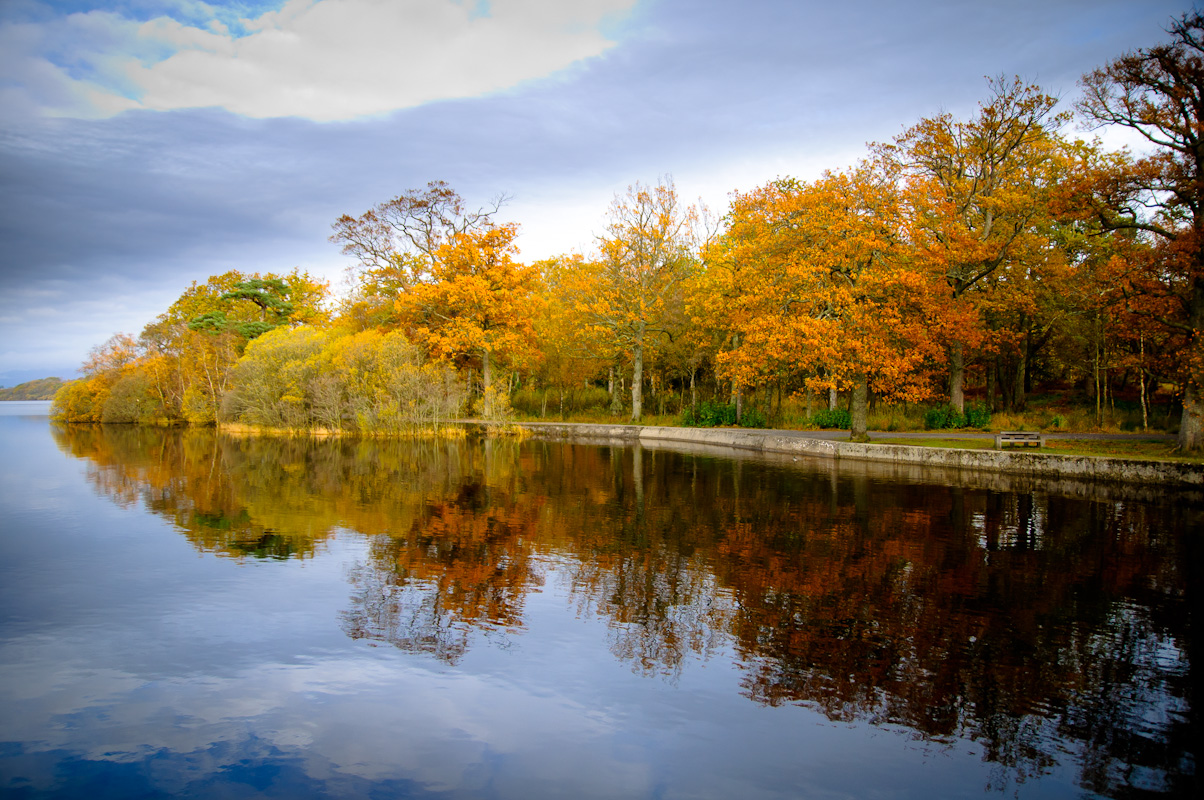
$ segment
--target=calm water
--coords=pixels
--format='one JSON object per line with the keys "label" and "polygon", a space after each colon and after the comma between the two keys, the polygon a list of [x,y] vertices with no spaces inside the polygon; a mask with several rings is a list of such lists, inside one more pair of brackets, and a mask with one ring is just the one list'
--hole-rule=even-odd
{"label": "calm water", "polygon": [[890,479],[860,468],[677,451],[517,441],[366,442],[220,438],[211,432],[51,427],[46,418],[9,413],[0,420],[0,789],[5,797],[743,798],[1192,796],[1201,730],[1192,673],[1200,658],[1201,502],[1190,494],[1151,503],[1140,493],[1062,487],[1059,494]]}

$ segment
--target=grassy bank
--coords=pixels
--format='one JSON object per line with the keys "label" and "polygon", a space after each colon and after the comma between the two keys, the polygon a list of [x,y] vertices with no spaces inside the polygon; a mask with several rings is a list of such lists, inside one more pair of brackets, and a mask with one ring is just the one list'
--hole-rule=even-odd
{"label": "grassy bank", "polygon": [[[1103,406],[1098,413],[1094,407],[1070,402],[1063,393],[1033,394],[1028,398],[1026,411],[1020,413],[999,411],[992,414],[989,424],[983,427],[962,429],[969,431],[1038,430],[1050,433],[1130,433],[1173,434],[1177,432],[1178,415],[1167,415],[1165,407],[1149,415],[1144,431],[1141,410],[1133,402]],[[880,403],[868,413],[868,430],[888,432],[920,432],[926,430],[925,415],[932,404],[885,405]],[[826,398],[814,397],[810,405],[798,398],[785,398],[779,410],[775,403],[770,409],[761,409],[758,403],[750,402],[747,407],[767,411],[769,427],[787,430],[818,430],[813,418],[826,406]],[[626,410],[614,417],[603,407],[557,414],[554,405],[548,408],[546,414],[524,413],[516,404],[515,419],[520,422],[561,422],[603,424],[630,424],[630,411]],[[639,425],[674,426],[682,424],[682,413],[676,411],[663,414],[643,414]],[[658,404],[648,403],[654,410]]]}

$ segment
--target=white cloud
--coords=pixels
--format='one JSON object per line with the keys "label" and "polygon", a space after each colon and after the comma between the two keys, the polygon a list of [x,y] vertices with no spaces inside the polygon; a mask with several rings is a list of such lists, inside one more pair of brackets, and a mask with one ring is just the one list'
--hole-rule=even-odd
{"label": "white cloud", "polygon": [[[1,66],[10,90],[47,113],[102,117],[133,106],[156,110],[217,107],[254,118],[296,116],[321,121],[343,120],[389,112],[438,100],[479,96],[551,74],[580,60],[599,55],[615,44],[600,31],[605,23],[631,10],[636,0],[491,0],[289,0],[281,9],[229,26],[214,18],[194,24],[163,15],[139,25],[110,13],[77,14],[49,23],[5,24],[0,38],[20,42]],[[51,27],[78,45],[71,55],[65,47],[46,53],[45,43]],[[235,35],[229,28],[240,28],[245,35]]]}

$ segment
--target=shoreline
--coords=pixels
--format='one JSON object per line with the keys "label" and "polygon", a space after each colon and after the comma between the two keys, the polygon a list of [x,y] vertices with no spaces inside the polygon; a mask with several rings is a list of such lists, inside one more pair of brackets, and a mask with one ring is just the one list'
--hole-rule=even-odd
{"label": "shoreline", "polygon": [[[588,423],[532,422],[507,422],[502,424],[528,429],[533,435],[554,439],[604,440],[648,444],[673,442],[824,459],[834,461],[873,462],[954,470],[1005,473],[1039,479],[1069,479],[1116,482],[1140,485],[1156,484],[1199,489],[1204,488],[1204,467],[1196,464],[1099,456],[1074,456],[1006,450],[959,449],[893,444],[863,443],[787,434],[783,431],[735,428],[690,428]],[[477,422],[485,428],[500,423]]]}

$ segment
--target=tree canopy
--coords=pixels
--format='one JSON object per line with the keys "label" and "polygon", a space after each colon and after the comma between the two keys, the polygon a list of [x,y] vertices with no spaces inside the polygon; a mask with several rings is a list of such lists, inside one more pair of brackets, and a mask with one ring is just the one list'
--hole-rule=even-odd
{"label": "tree canopy", "polygon": [[866,436],[870,406],[932,403],[963,419],[974,407],[1021,412],[1039,382],[1094,405],[1100,426],[1110,405],[1140,399],[1145,426],[1156,398],[1169,417],[1180,409],[1179,446],[1186,451],[1204,447],[1204,17],[1195,11],[1173,22],[1168,43],[1125,54],[1085,76],[1078,120],[1088,126],[1119,125],[1138,131],[1149,145],[1139,156],[1072,137],[1055,95],[1018,78],[990,78],[978,109],[966,117],[944,113],[918,120],[889,142],[870,145],[861,161],[808,178],[782,176],[736,193],[718,220],[681,198],[671,178],[631,186],[613,198],[593,247],[530,264],[521,260],[518,223],[501,219],[505,195],[476,207],[440,180],[334,221],[330,238],[350,259],[348,292],[332,305],[326,285],[297,270],[286,274],[227,272],[191,286],[138,336],[119,334],[94,350],[83,367],[85,377],[60,391],[55,412],[63,419],[196,424],[224,421],[356,431],[395,430],[471,413],[499,419],[516,403],[530,414],[608,408],[639,422],[651,409],[697,413],[700,393],[714,418],[751,425],[782,421],[783,395],[810,404],[825,392],[831,412],[843,396],[854,436]]}

